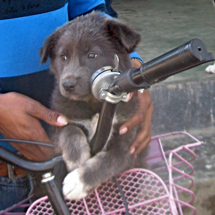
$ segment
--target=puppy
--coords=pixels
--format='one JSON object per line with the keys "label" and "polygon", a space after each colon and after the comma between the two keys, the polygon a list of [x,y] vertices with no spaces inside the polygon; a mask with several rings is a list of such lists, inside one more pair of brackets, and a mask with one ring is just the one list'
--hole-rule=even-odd
{"label": "puppy", "polygon": [[117,54],[119,58],[119,69],[124,72],[131,67],[131,61],[128,54],[133,51],[140,40],[140,35],[125,25],[115,19],[111,19],[96,12],[90,14],[79,17],[59,28],[51,35],[46,40],[40,51],[41,63],[45,63],[49,57],[51,68],[56,78],[56,84],[52,99],[52,108],[66,116],[70,123],[66,126],[62,128],[55,128],[51,138],[56,148],[56,153],[61,153],[68,169],[69,173],[64,180],[63,185],[63,192],[66,198],[73,199],[79,199],[86,196],[100,184],[121,173],[133,167],[143,167],[145,164],[144,160],[147,150],[145,150],[137,157],[129,152],[129,148],[137,133],[139,127],[136,127],[131,131],[121,136],[118,131],[121,124],[129,119],[137,111],[137,100],[135,94],[129,102],[120,102],[117,106],[110,135],[104,149],[91,158],[91,150],[89,144],[95,132],[99,114],[103,103],[94,98],[91,91],[90,79],[94,72],[104,66],[112,66],[114,69],[114,55]]}

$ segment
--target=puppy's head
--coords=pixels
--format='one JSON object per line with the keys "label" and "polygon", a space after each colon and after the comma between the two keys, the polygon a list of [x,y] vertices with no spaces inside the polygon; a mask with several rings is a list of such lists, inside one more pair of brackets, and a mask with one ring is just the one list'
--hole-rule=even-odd
{"label": "puppy's head", "polygon": [[45,63],[49,57],[50,59],[51,70],[55,73],[61,94],[69,99],[78,100],[86,100],[91,94],[90,78],[94,72],[104,66],[110,66],[114,67],[114,55],[117,54],[119,58],[119,68],[123,71],[131,67],[131,63],[128,55],[133,51],[140,40],[140,35],[119,21],[101,15],[100,13],[93,12],[90,14],[79,17],[59,28],[51,35],[46,40],[40,51],[41,63]]}

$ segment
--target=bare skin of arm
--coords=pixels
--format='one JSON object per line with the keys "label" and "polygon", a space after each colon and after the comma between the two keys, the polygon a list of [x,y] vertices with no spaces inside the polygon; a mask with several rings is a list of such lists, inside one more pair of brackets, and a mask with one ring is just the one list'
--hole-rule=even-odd
{"label": "bare skin of arm", "polygon": [[[60,114],[53,111],[45,107],[38,102],[26,96],[17,93],[11,92],[12,93],[0,94],[0,132],[5,138],[27,140],[38,141],[47,143],[51,143],[49,139],[39,120],[40,119],[54,126],[63,126],[67,124],[65,117],[61,116]],[[11,145],[19,151],[23,155],[27,158],[31,160],[38,161],[48,160],[52,154],[52,148],[45,147],[34,145],[30,145],[22,143],[11,143]]]}
{"label": "bare skin of arm", "polygon": [[[140,129],[137,135],[130,148],[131,153],[135,153],[137,155],[150,143],[151,137],[151,120],[153,112],[153,105],[151,100],[151,96],[149,90],[144,90],[144,92],[142,93],[138,93],[138,110],[134,116],[128,121],[121,126],[119,131],[121,135],[125,134],[126,132],[130,130],[135,126],[140,124]],[[132,60],[132,66],[138,68],[142,65],[140,62],[136,60]]]}

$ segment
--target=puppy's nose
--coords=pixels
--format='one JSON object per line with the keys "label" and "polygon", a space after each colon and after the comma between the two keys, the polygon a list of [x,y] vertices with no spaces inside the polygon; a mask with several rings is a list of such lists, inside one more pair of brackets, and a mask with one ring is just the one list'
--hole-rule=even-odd
{"label": "puppy's nose", "polygon": [[65,90],[66,91],[70,91],[74,90],[76,83],[74,80],[68,80],[63,82],[63,86]]}

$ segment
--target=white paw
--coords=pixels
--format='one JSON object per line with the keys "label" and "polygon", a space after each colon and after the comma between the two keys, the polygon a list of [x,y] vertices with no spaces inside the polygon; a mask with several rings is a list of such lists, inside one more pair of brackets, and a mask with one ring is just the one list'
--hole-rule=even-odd
{"label": "white paw", "polygon": [[88,193],[87,193],[85,188],[84,190],[84,184],[81,180],[81,173],[80,168],[77,168],[66,176],[63,183],[63,192],[64,196],[68,199],[77,200],[86,197]]}
{"label": "white paw", "polygon": [[214,65],[210,65],[207,67],[206,67],[205,71],[209,73],[215,73],[215,62]]}

